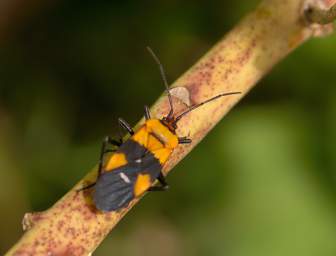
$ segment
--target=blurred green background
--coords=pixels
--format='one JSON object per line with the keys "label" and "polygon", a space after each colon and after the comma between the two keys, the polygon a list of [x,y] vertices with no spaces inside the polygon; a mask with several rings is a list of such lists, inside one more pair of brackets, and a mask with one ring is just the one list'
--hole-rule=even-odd
{"label": "blurred green background", "polygon": [[[109,1],[105,0],[81,1],[4,0],[0,24],[0,199],[1,208],[0,254],[6,251],[22,234],[21,219],[25,212],[42,210],[49,207],[94,166],[98,159],[101,141],[104,135],[117,135],[117,117],[123,117],[134,125],[143,114],[143,105],[153,103],[163,90],[157,67],[145,49],[148,44],[156,51],[164,65],[170,81],[174,80],[197,60],[226,32],[257,4],[257,0],[225,1]],[[148,194],[122,221],[97,250],[95,255],[160,255],[295,256],[336,255],[336,249],[336,76],[336,35],[327,38],[310,40],[282,62],[248,95],[235,108],[191,154],[178,165],[168,178],[171,188],[169,192]]]}

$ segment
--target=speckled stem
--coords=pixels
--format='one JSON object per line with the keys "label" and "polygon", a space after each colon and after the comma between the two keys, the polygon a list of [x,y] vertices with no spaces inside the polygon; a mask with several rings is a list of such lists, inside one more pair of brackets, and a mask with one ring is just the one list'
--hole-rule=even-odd
{"label": "speckled stem", "polygon": [[325,24],[327,24],[333,22],[336,18],[336,4],[331,7],[332,8],[326,9],[321,9],[320,7],[316,6],[309,6],[305,12],[306,16],[308,21],[312,23]]}
{"label": "speckled stem", "polygon": [[[180,136],[189,135],[194,142],[190,145],[181,145],[174,152],[164,169],[168,173],[223,117],[274,65],[309,38],[317,34],[323,34],[330,29],[325,26],[311,26],[303,18],[304,9],[310,2],[299,0],[265,0],[252,12],[248,15],[230,32],[223,38],[200,60],[176,81],[172,86],[178,88],[173,90],[175,109],[178,112],[186,108],[186,105],[198,103],[210,97],[224,92],[241,91],[242,95],[234,95],[217,100],[189,114],[180,121],[178,132]],[[90,255],[112,229],[138,200],[134,200],[128,208],[118,212],[104,213],[98,212],[92,204],[89,191],[77,193],[76,189],[95,180],[96,168],[47,211],[25,215],[24,226],[27,230],[22,237],[6,255],[37,255]],[[152,108],[152,116],[160,117],[169,111],[167,97],[161,96]],[[321,0],[321,4],[332,4],[336,1]]]}

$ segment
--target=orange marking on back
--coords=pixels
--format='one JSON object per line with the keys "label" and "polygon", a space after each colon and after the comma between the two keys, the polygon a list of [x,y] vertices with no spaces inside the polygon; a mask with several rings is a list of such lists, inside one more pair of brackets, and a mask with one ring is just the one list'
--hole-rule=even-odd
{"label": "orange marking on back", "polygon": [[178,139],[177,135],[170,131],[169,128],[164,125],[157,119],[149,119],[151,120],[147,120],[145,124],[149,133],[153,133],[165,143],[165,147],[167,147],[173,149],[178,146]]}
{"label": "orange marking on back", "polygon": [[108,171],[112,171],[117,168],[127,164],[128,163],[126,157],[124,153],[116,153],[112,155],[112,156],[107,163],[104,169],[108,172]]}
{"label": "orange marking on back", "polygon": [[147,145],[147,149],[152,152],[154,151],[165,147],[165,145],[164,145],[156,138],[152,135],[149,135],[148,138]]}
{"label": "orange marking on back", "polygon": [[137,179],[134,186],[134,195],[137,197],[143,194],[151,185],[152,184],[150,175],[148,174],[139,174],[137,177]]}
{"label": "orange marking on back", "polygon": [[161,164],[164,164],[167,160],[172,152],[174,148],[176,148],[178,144],[178,139],[177,135],[170,131],[168,127],[163,124],[157,119],[151,119],[146,121],[144,125],[132,136],[132,139],[140,144],[150,151],[159,160]]}
{"label": "orange marking on back", "polygon": [[141,145],[147,148],[148,134],[146,125],[144,125],[130,138],[133,140],[137,142]]}
{"label": "orange marking on back", "polygon": [[159,161],[162,166],[166,161],[167,161],[173,150],[165,147],[161,147],[163,148],[157,149],[151,152],[154,154],[154,155]]}

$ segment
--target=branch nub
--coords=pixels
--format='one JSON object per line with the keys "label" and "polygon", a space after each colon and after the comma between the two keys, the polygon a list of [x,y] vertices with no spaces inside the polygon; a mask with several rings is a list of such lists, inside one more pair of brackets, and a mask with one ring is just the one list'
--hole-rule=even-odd
{"label": "branch nub", "polygon": [[331,23],[335,20],[336,20],[336,4],[329,8],[331,9],[325,10],[320,8],[316,6],[309,6],[305,11],[305,16],[308,22],[311,23],[315,23],[323,25]]}

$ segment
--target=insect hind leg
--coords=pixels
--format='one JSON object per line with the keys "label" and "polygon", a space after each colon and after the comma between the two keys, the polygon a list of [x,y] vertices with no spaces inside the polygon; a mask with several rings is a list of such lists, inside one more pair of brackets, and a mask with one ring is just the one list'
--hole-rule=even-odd
{"label": "insect hind leg", "polygon": [[150,192],[157,191],[165,191],[169,189],[169,186],[162,172],[160,172],[159,177],[156,179],[158,180],[160,184],[158,185],[153,186],[148,189],[148,191],[152,191]]}
{"label": "insect hind leg", "polygon": [[95,186],[96,184],[96,182],[89,184],[88,185],[76,190],[76,192],[80,192],[86,190],[87,190]]}
{"label": "insect hind leg", "polygon": [[[97,179],[100,177],[103,169],[104,158],[105,154],[111,152],[115,152],[115,150],[109,149],[107,149],[108,144],[109,145],[113,145],[118,147],[122,145],[122,141],[120,138],[120,141],[115,140],[108,136],[106,136],[103,141],[102,143],[100,156],[99,161],[97,177]],[[77,190],[77,192],[78,192],[89,189],[95,186],[96,182],[89,184],[88,185]]]}
{"label": "insect hind leg", "polygon": [[100,158],[99,159],[98,174],[97,178],[99,178],[102,172],[103,168],[104,158],[105,154],[110,152],[114,152],[116,150],[107,149],[107,146],[110,144],[118,147],[122,145],[122,141],[120,138],[120,141],[115,140],[108,136],[106,136],[103,141],[101,148]]}

